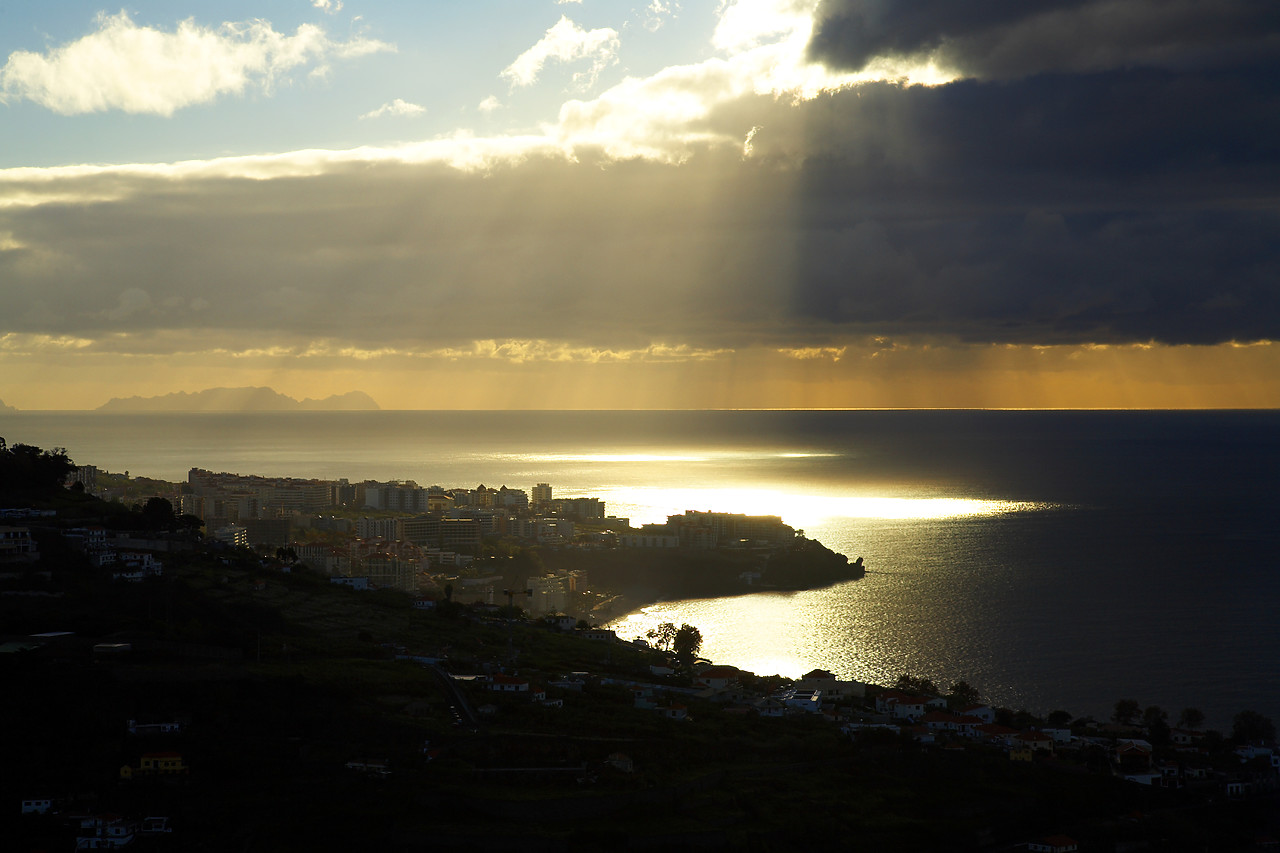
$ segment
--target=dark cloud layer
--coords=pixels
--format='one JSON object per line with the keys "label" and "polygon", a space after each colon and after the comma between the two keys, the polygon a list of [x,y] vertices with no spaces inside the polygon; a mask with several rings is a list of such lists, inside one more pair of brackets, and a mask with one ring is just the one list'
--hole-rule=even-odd
{"label": "dark cloud layer", "polygon": [[823,0],[811,48],[812,56],[833,66],[858,70],[876,58],[933,55],[946,67],[957,69],[967,77],[1008,78],[1052,71],[1088,71],[1140,67],[1200,67],[1276,55],[1280,48],[1280,5],[1268,0],[992,0],[967,4],[952,0]]}
{"label": "dark cloud layer", "polygon": [[[1063,343],[1145,341],[1199,343],[1280,338],[1280,60],[1273,56],[1280,5],[1243,2],[1200,4],[1200,12],[1183,3],[1091,2],[955,4],[930,2],[888,4],[828,1],[812,50],[847,67],[861,67],[869,58],[1012,34],[1036,15],[1087,16],[1110,10],[1120,39],[1128,22],[1166,13],[1142,44],[1160,42],[1167,56],[1205,58],[1207,47],[1242,40],[1255,48],[1204,66],[1143,64],[1143,44],[1132,45],[1138,61],[1082,74],[1073,60],[1050,73],[967,80],[932,88],[875,84],[807,105],[807,162],[800,206],[806,236],[795,306],[797,312],[844,327],[895,333],[936,331],[969,340]],[[1102,56],[1110,47],[1071,41],[1068,28],[1065,47]],[[983,56],[958,52],[962,65],[982,71]]]}

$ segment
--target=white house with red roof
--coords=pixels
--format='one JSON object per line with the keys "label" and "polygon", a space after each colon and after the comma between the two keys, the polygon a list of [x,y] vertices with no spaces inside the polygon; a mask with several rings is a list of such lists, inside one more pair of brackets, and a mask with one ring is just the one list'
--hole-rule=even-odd
{"label": "white house with red roof", "polygon": [[898,690],[886,690],[876,696],[876,710],[898,719],[919,720],[931,709],[945,710],[946,704],[942,698],[917,695]]}
{"label": "white house with red roof", "polygon": [[974,735],[987,740],[993,743],[1002,744],[1007,746],[1013,743],[1013,738],[1019,734],[1018,730],[1010,727],[992,723],[974,727]]}
{"label": "white house with red roof", "polygon": [[989,706],[982,703],[977,705],[972,705],[959,709],[959,714],[963,716],[971,716],[980,718],[983,724],[990,724],[995,722],[995,711]]}
{"label": "white house with red roof", "polygon": [[1024,731],[1019,733],[1013,737],[1014,744],[1037,751],[1053,751],[1054,741],[1052,737],[1042,732],[1034,731]]}
{"label": "white house with red roof", "polygon": [[528,692],[530,688],[530,683],[524,679],[502,673],[496,673],[490,676],[488,689],[493,692]]}
{"label": "white house with red roof", "polygon": [[660,715],[667,719],[682,721],[688,720],[687,707],[678,703],[672,702],[665,705],[659,706],[657,709]]}
{"label": "white house with red roof", "polygon": [[947,711],[932,710],[925,713],[919,720],[929,729],[935,731],[959,732],[962,718],[958,715]]}
{"label": "white house with red roof", "polygon": [[716,690],[724,690],[737,683],[741,673],[737,668],[729,666],[712,666],[701,671],[694,676],[694,683],[699,686]]}
{"label": "white house with red roof", "polygon": [[1073,853],[1079,849],[1076,841],[1071,837],[1064,835],[1053,835],[1027,843],[1027,850],[1039,853]]}

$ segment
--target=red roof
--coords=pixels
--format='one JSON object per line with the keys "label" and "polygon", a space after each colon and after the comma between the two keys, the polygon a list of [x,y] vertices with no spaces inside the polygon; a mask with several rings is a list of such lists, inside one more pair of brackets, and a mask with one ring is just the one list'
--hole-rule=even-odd
{"label": "red roof", "polygon": [[820,669],[815,669],[803,676],[803,679],[813,679],[834,680],[835,676],[830,672]]}
{"label": "red roof", "polygon": [[497,673],[491,676],[491,680],[493,683],[504,684],[528,684],[526,680],[516,677],[506,675],[502,673]]}
{"label": "red roof", "polygon": [[925,714],[921,721],[926,723],[933,722],[959,722],[960,718],[956,715],[949,712],[935,710]]}

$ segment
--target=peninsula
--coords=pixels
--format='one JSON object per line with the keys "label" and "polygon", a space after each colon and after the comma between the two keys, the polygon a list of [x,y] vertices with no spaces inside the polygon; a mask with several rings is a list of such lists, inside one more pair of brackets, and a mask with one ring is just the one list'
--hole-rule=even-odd
{"label": "peninsula", "polygon": [[212,388],[197,392],[176,392],[160,396],[144,397],[113,398],[96,409],[105,412],[223,412],[280,411],[372,411],[381,408],[370,396],[360,391],[353,391],[320,399],[294,399],[267,387],[239,387],[235,388]]}

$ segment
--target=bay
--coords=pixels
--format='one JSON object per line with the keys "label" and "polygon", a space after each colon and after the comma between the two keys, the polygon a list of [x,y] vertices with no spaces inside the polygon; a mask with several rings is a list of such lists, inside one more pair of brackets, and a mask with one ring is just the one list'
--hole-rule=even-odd
{"label": "bay", "polygon": [[906,671],[946,685],[963,678],[997,703],[1043,712],[1056,708],[1105,718],[1120,697],[1160,705],[1173,714],[1186,705],[1202,708],[1215,726],[1229,727],[1232,713],[1248,707],[1280,720],[1280,497],[1280,412],[1204,412],[790,411],[702,412],[385,412],[205,414],[2,413],[0,432],[9,442],[65,447],[75,462],[169,480],[184,480],[190,467],[249,474],[359,480],[405,479],[448,486],[552,484],[558,495],[592,495],[605,499],[610,513],[649,523],[689,509],[774,514],[850,557],[863,556],[870,570],[866,579],[821,590],[664,603],[618,620],[619,632],[640,633],[658,620],[698,624],[709,658],[764,673],[795,675],[819,666],[844,677],[883,683]]}

